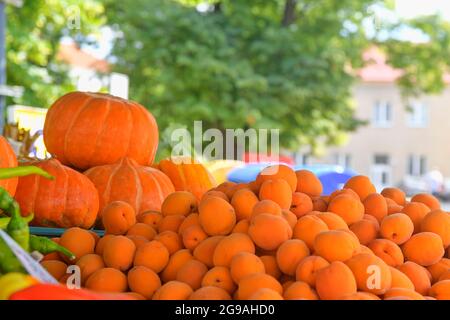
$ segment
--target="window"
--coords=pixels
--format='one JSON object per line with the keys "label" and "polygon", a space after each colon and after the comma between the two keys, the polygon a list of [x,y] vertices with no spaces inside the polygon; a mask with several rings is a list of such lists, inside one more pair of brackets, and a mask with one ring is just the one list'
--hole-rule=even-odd
{"label": "window", "polygon": [[384,102],[378,101],[377,101],[374,106],[373,121],[374,126],[379,127],[390,127],[392,124],[392,106],[389,102],[385,101]]}
{"label": "window", "polygon": [[417,101],[413,101],[408,107],[409,108],[407,116],[407,124],[409,127],[420,128],[426,127],[428,122],[428,110],[427,106],[423,103]]}
{"label": "window", "polygon": [[425,156],[421,155],[410,155],[408,158],[407,174],[411,176],[419,177],[427,173],[427,160]]}
{"label": "window", "polygon": [[333,156],[333,160],[334,164],[347,168],[350,168],[351,166],[351,155],[347,153],[335,153]]}
{"label": "window", "polygon": [[391,182],[392,172],[390,164],[390,159],[389,155],[383,154],[375,154],[373,158],[373,163],[371,169],[371,179],[376,187],[377,189],[381,189],[392,184]]}

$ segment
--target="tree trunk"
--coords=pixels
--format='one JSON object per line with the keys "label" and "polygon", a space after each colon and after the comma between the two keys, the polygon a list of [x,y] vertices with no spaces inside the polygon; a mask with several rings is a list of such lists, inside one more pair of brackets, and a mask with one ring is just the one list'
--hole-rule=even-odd
{"label": "tree trunk", "polygon": [[294,22],[296,17],[295,15],[295,11],[297,3],[297,0],[286,0],[283,18],[282,21],[282,25],[284,26],[288,26]]}

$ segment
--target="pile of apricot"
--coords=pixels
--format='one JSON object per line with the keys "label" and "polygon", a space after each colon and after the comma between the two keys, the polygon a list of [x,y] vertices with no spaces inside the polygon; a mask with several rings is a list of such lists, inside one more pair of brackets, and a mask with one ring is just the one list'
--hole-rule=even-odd
{"label": "pile of apricot", "polygon": [[[366,176],[354,176],[341,189],[323,197],[321,181],[307,170],[294,171],[288,166],[279,165],[265,168],[252,183],[236,183],[226,182],[204,194],[200,202],[189,192],[174,192],[165,199],[160,212],[146,212],[136,215],[132,207],[124,202],[113,202],[102,211],[102,221],[106,234],[101,239],[89,231],[76,228],[69,229],[56,241],[76,253],[75,263],[80,267],[82,286],[99,292],[127,292],[137,299],[206,299],[210,300],[249,299],[299,299],[316,300],[343,299],[347,300],[450,299],[450,214],[442,210],[438,199],[428,194],[417,194],[408,201],[400,188],[386,188],[379,194]],[[66,273],[68,261],[55,253],[45,256],[42,265],[60,282],[65,283],[70,275]]]}

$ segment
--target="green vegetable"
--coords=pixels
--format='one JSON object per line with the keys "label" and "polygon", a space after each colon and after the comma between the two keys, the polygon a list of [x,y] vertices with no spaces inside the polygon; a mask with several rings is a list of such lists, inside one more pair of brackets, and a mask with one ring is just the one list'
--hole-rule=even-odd
{"label": "green vegetable", "polygon": [[[2,217],[4,218],[0,218],[0,229],[5,230],[11,219],[11,217]],[[24,216],[24,220],[28,223],[32,221],[35,215],[31,214],[25,217]]]}
{"label": "green vegetable", "polygon": [[28,176],[26,175],[36,174],[44,177],[48,179],[54,179],[54,177],[45,171],[38,167],[34,166],[18,166],[20,167],[6,168],[0,168],[0,179],[6,179],[15,177]]}
{"label": "green vegetable", "polygon": [[29,229],[27,220],[22,217],[20,213],[20,209],[18,204],[9,194],[4,188],[0,188],[0,209],[1,209],[9,214],[11,218],[6,228],[6,230],[11,237],[25,250],[28,251],[29,247]]}
{"label": "green vegetable", "polygon": [[67,256],[71,260],[75,259],[75,255],[67,249],[64,247],[45,237],[41,237],[33,235],[30,235],[29,241],[30,245],[30,251],[37,251],[43,254],[48,254],[56,251],[61,253]]}
{"label": "green vegetable", "polygon": [[0,273],[7,274],[5,273],[16,272],[20,272],[25,273],[25,270],[20,262],[12,251],[6,243],[1,237],[0,239]]}

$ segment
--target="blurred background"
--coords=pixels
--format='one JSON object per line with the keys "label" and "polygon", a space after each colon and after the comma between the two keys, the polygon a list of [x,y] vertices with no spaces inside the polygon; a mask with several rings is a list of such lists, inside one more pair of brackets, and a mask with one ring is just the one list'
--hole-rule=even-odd
{"label": "blurred background", "polygon": [[450,2],[446,0],[143,0],[0,0],[0,96],[1,126],[18,151],[27,156],[46,157],[41,134],[47,108],[61,95],[73,90],[106,92],[140,102],[155,115],[160,129],[161,139],[158,154],[160,158],[170,154],[169,137],[173,129],[183,127],[191,130],[194,120],[203,120],[203,128],[279,128],[283,161],[292,165],[369,175],[379,189],[388,186],[399,186],[409,193],[427,191],[445,198],[450,198]]}

